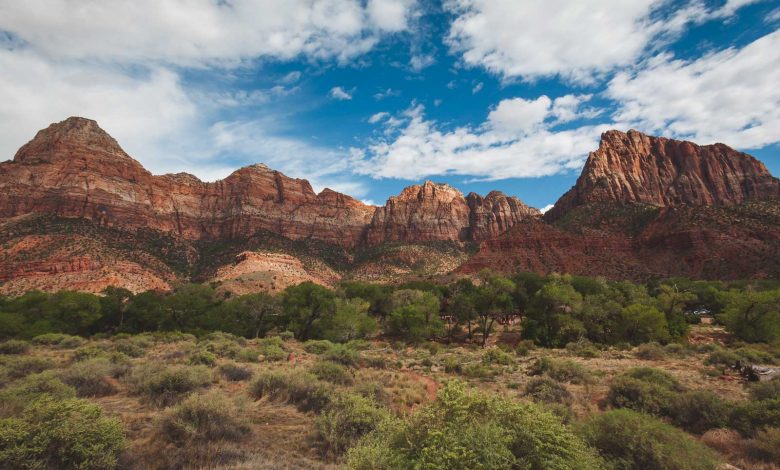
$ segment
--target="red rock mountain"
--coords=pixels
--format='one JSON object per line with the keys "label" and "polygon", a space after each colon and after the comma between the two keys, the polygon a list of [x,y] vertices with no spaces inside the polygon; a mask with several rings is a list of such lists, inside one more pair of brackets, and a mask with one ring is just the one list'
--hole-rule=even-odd
{"label": "red rock mountain", "polygon": [[626,133],[614,130],[603,133],[598,151],[591,153],[575,186],[561,197],[546,217],[551,220],[557,219],[575,207],[600,202],[641,203],[655,206],[704,205],[735,205],[750,201],[780,199],[780,181],[772,176],[761,162],[751,156],[734,150],[723,144],[699,146],[691,142],[649,136],[633,130]]}
{"label": "red rock mountain", "polygon": [[[473,193],[466,196],[451,186],[429,182],[407,188],[379,208],[327,189],[317,194],[306,180],[290,178],[261,164],[242,168],[222,180],[207,184],[186,173],[156,176],[149,173],[91,119],[71,118],[42,130],[9,161],[0,163],[0,292],[19,293],[31,288],[54,290],[63,288],[98,291],[108,285],[122,285],[135,291],[167,287],[181,280],[216,280],[238,292],[262,286],[281,286],[307,279],[329,284],[346,275],[359,279],[402,280],[416,275],[427,277],[457,271],[468,274],[486,268],[510,271],[564,272],[634,279],[674,275],[708,278],[780,277],[780,183],[754,158],[721,144],[707,146],[644,135],[636,131],[604,133],[599,149],[591,154],[576,184],[544,217],[517,199],[495,191],[483,197]],[[468,244],[478,244],[478,252],[472,256]]]}

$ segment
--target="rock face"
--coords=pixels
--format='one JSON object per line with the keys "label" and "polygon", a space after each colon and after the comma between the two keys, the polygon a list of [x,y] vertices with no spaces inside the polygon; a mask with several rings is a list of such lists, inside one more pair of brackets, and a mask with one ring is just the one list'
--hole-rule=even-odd
{"label": "rock face", "polygon": [[0,163],[0,219],[29,214],[43,214],[90,219],[101,226],[128,229],[148,228],[195,240],[220,240],[251,236],[262,229],[295,240],[314,240],[349,248],[366,243],[373,245],[391,241],[420,242],[441,240],[462,241],[479,240],[499,234],[521,219],[539,214],[515,198],[493,192],[484,199],[474,194],[466,198],[454,188],[429,182],[407,188],[398,196],[390,198],[385,207],[369,206],[351,197],[328,189],[316,194],[307,180],[290,178],[261,164],[241,168],[222,180],[208,184],[187,173],[154,176],[121,149],[116,141],[91,120],[73,117],[41,131],[18,151],[13,161]]}
{"label": "rock face", "polygon": [[367,233],[367,244],[374,245],[389,242],[410,242],[448,240],[457,241],[478,241],[497,236],[504,232],[522,219],[539,217],[539,211],[522,203],[519,199],[494,191],[484,198],[474,193],[464,197],[462,193],[448,185],[428,181],[421,185],[406,187],[400,195],[389,199],[384,207],[380,207],[375,212]]}
{"label": "rock face", "polygon": [[685,205],[737,205],[748,201],[771,200],[780,198],[780,180],[773,177],[762,163],[751,156],[734,150],[723,144],[700,146],[690,142],[650,136],[631,130],[626,133],[614,130],[603,133],[598,151],[591,153],[575,186],[559,200],[546,216],[549,221],[557,219],[576,207],[592,203],[614,202],[647,204],[660,207]]}
{"label": "rock face", "polygon": [[248,236],[260,230],[267,230],[295,240],[310,238],[341,246],[355,246],[361,239],[375,209],[348,196],[328,190],[316,194],[307,180],[292,179],[263,165],[255,165],[239,169],[220,182],[206,183],[189,174],[154,176],[124,152],[113,138],[99,128],[95,121],[81,118],[70,118],[41,131],[18,151],[13,161],[0,163],[0,219],[32,213],[44,213],[57,216],[87,218],[103,226],[127,229],[146,228],[168,232],[190,239],[218,239]]}

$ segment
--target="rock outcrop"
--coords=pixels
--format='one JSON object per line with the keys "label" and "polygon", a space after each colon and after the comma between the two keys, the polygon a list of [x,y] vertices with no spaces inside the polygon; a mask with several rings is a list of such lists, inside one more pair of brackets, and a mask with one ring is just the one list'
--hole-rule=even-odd
{"label": "rock outcrop", "polygon": [[172,233],[188,239],[218,239],[248,236],[260,230],[267,230],[295,240],[312,239],[349,247],[359,244],[375,209],[348,196],[327,189],[316,195],[308,181],[290,178],[263,165],[245,167],[214,183],[207,183],[185,173],[154,176],[124,152],[115,141],[92,120],[73,117],[44,129],[18,151],[13,161],[0,163],[0,219],[32,213],[87,218],[102,226],[129,229],[147,228]]}
{"label": "rock outcrop", "polygon": [[405,188],[399,196],[391,197],[384,207],[379,207],[376,211],[367,232],[367,244],[374,245],[389,242],[411,242],[448,240],[453,241],[479,241],[495,237],[504,232],[521,220],[538,217],[539,211],[524,204],[517,198],[507,196],[497,191],[493,191],[484,198],[474,193],[464,197],[462,193],[449,185],[427,181],[423,184]]}
{"label": "rock outcrop", "polygon": [[631,130],[626,133],[613,130],[603,133],[598,151],[591,153],[575,186],[563,196],[546,215],[547,220],[556,220],[576,207],[593,203],[638,203],[662,207],[686,205],[735,205],[750,201],[780,199],[780,180],[773,177],[762,163],[753,157],[722,144],[700,146],[690,142],[650,136]]}

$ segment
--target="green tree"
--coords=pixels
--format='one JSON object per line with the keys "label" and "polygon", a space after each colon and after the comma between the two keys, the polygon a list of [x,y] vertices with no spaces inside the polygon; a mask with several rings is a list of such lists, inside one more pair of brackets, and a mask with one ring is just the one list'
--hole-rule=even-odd
{"label": "green tree", "polygon": [[103,290],[103,297],[100,298],[100,308],[102,317],[100,322],[103,329],[117,330],[121,331],[124,325],[125,316],[131,300],[133,296],[132,292],[127,289],[113,286],[109,286]]}
{"label": "green tree", "polygon": [[484,270],[480,275],[481,283],[477,290],[475,302],[476,314],[479,330],[482,334],[481,346],[485,347],[493,328],[495,322],[499,317],[513,313],[515,309],[514,296],[516,288],[515,283],[506,278]]}
{"label": "green tree", "polygon": [[440,308],[439,298],[433,293],[410,289],[402,289],[394,292],[391,301],[393,309],[387,322],[387,330],[390,335],[405,339],[409,341],[414,342],[440,334],[443,330],[444,326],[439,314]]}
{"label": "green tree", "polygon": [[637,304],[633,304],[622,310],[622,320],[618,326],[619,330],[618,337],[622,340],[633,344],[637,344],[654,341],[663,342],[667,342],[670,338],[666,316],[653,306]]}
{"label": "green tree", "polygon": [[44,305],[45,316],[58,331],[73,334],[87,334],[94,323],[101,319],[101,311],[99,298],[92,294],[68,291],[59,291],[51,296]]}
{"label": "green tree", "polygon": [[574,317],[582,309],[582,296],[571,285],[565,275],[554,278],[540,289],[532,298],[523,323],[523,337],[532,339],[547,347],[561,346],[570,341],[575,340],[577,335],[584,334],[584,326]]}
{"label": "green tree", "polygon": [[226,319],[234,325],[231,332],[248,337],[259,338],[275,327],[279,323],[282,310],[280,299],[267,293],[262,292],[239,296],[225,301],[220,308],[222,314],[220,323],[225,323]]}
{"label": "green tree", "polygon": [[774,343],[780,342],[780,290],[758,291],[749,290],[745,292],[733,290],[721,294],[721,299],[725,306],[723,312],[717,317],[726,327],[729,331],[744,341]]}
{"label": "green tree", "polygon": [[660,286],[656,297],[658,309],[664,313],[667,322],[670,335],[675,338],[681,337],[687,332],[688,326],[684,314],[685,310],[696,301],[697,297],[694,293],[680,290],[676,285],[667,285],[665,284]]}
{"label": "green tree", "polygon": [[364,338],[376,332],[378,328],[376,320],[368,315],[370,304],[362,299],[358,298],[350,299],[337,299],[335,303],[335,311],[333,315],[323,320],[322,335],[324,338],[334,342],[345,342],[355,339]]}
{"label": "green tree", "polygon": [[294,332],[296,339],[302,341],[321,336],[320,324],[323,318],[333,315],[335,306],[335,294],[331,290],[308,281],[285,289],[282,302],[287,329]]}
{"label": "green tree", "polygon": [[185,284],[180,286],[172,293],[165,298],[163,307],[165,314],[160,327],[167,330],[185,330],[200,326],[208,322],[207,315],[218,303],[214,289],[206,284]]}

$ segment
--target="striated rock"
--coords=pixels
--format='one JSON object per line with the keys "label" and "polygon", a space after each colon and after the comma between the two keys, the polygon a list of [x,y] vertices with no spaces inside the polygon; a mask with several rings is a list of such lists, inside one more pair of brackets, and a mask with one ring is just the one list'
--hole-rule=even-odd
{"label": "striated rock", "polygon": [[448,185],[427,181],[422,185],[406,187],[399,196],[391,197],[384,207],[377,208],[367,232],[367,244],[374,245],[389,242],[452,241],[478,241],[497,236],[525,218],[536,217],[540,214],[538,210],[528,207],[515,197],[509,197],[498,191],[493,191],[484,198],[474,193],[465,198],[461,192]]}
{"label": "striated rock", "polygon": [[115,141],[92,120],[73,117],[44,129],[18,151],[13,161],[0,163],[0,219],[31,213],[42,213],[64,217],[84,217],[102,226],[127,229],[148,228],[172,233],[190,239],[216,239],[249,236],[259,230],[268,230],[291,239],[314,239],[341,246],[353,246],[361,241],[375,209],[350,197],[327,190],[315,195],[308,181],[290,178],[263,165],[255,165],[240,169],[221,181],[206,183],[187,173],[154,176],[124,152]]}
{"label": "striated rock", "polygon": [[308,268],[297,258],[288,254],[264,252],[242,252],[236,258],[234,263],[220,268],[212,280],[221,283],[220,289],[239,295],[261,291],[276,292],[283,291],[286,287],[308,281],[331,287],[340,279],[339,275],[333,271],[328,269],[315,270]]}
{"label": "striated rock", "polygon": [[737,151],[723,144],[700,146],[690,142],[650,136],[631,130],[626,133],[612,130],[602,134],[599,150],[591,153],[575,186],[560,198],[553,208],[546,215],[547,220],[556,220],[574,208],[583,205],[602,202],[637,203],[656,206],[703,205],[734,205],[751,201],[780,199],[780,180],[772,176],[761,162],[749,155]]}

